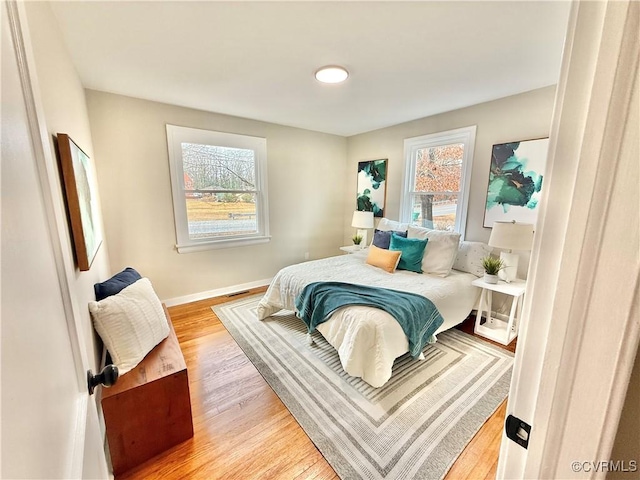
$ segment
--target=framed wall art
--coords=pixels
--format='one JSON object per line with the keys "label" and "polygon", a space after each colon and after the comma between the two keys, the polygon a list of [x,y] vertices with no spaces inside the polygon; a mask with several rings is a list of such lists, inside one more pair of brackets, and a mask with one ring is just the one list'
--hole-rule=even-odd
{"label": "framed wall art", "polygon": [[98,212],[97,195],[95,191],[95,178],[89,157],[75,143],[67,134],[58,133],[57,137],[61,168],[63,177],[65,194],[77,264],[80,271],[85,271],[89,270],[102,242]]}
{"label": "framed wall art", "polygon": [[357,184],[357,201],[356,210],[361,211],[372,211],[375,217],[383,217],[386,199],[387,159],[378,159],[380,160],[363,161],[358,163]]}
{"label": "framed wall art", "polygon": [[492,227],[495,221],[514,221],[522,223],[529,223],[535,226],[537,219],[547,157],[549,138],[538,139],[492,145],[492,151],[486,204],[484,218],[484,227]]}

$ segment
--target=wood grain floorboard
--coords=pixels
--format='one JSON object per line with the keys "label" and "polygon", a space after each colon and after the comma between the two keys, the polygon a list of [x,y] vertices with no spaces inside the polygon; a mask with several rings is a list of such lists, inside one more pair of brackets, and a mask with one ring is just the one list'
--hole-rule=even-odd
{"label": "wood grain floorboard", "polygon": [[[116,480],[161,479],[234,479],[333,480],[339,478],[293,417],[211,310],[211,306],[265,292],[265,287],[253,289],[246,294],[230,297],[219,297],[168,308],[188,367],[195,437],[172,448],[124,474],[118,476]],[[447,474],[446,480],[495,478],[499,448],[506,407],[506,400],[474,437]],[[473,334],[473,320],[469,319],[460,326],[461,330]],[[515,351],[515,341],[506,348]]]}

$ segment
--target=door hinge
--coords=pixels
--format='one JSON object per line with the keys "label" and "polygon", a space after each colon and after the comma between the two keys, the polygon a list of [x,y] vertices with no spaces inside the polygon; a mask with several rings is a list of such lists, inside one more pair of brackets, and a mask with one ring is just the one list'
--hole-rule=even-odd
{"label": "door hinge", "polygon": [[513,415],[508,415],[505,422],[505,429],[507,437],[527,450],[528,446],[530,436],[531,426]]}

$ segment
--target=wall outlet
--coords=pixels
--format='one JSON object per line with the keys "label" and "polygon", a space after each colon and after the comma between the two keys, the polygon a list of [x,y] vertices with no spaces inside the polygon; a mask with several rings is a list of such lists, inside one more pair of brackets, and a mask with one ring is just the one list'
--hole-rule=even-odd
{"label": "wall outlet", "polygon": [[304,258],[305,260],[309,260],[309,252],[305,252],[304,254]]}

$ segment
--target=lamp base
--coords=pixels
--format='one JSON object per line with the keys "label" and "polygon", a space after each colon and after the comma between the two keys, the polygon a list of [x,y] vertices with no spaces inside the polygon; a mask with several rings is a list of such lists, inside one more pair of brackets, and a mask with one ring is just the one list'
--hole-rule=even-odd
{"label": "lamp base", "polygon": [[367,245],[367,230],[365,229],[358,229],[356,234],[362,237],[362,240],[360,244],[361,248],[365,248]]}
{"label": "lamp base", "polygon": [[504,266],[502,270],[500,270],[498,274],[499,278],[508,283],[516,279],[517,275],[518,266],[519,258],[518,254],[513,253],[501,252],[500,257],[502,261]]}

